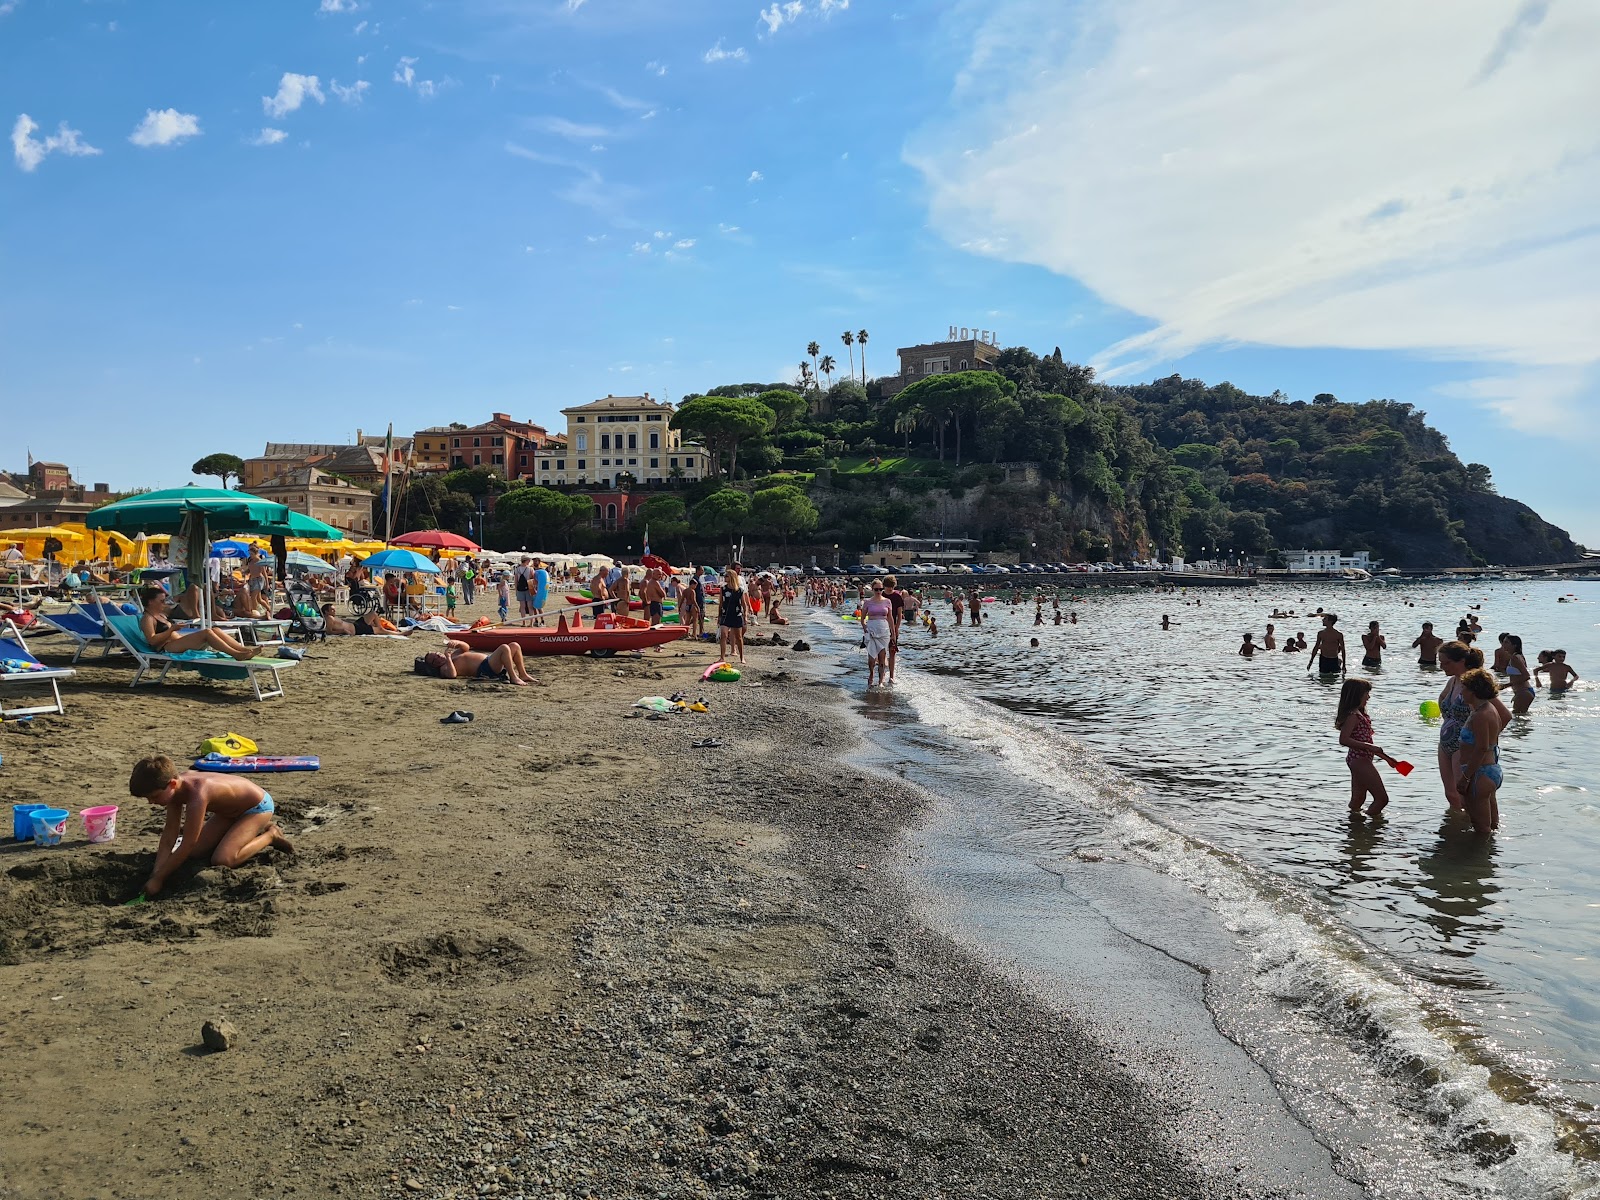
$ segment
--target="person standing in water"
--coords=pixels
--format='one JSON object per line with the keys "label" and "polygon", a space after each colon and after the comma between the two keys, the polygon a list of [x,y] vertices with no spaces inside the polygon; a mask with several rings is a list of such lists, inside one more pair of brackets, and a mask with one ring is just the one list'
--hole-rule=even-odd
{"label": "person standing in water", "polygon": [[867,685],[870,691],[876,679],[877,686],[888,686],[888,659],[893,632],[893,605],[885,596],[882,582],[874,579],[870,586],[870,596],[863,602],[861,620],[867,657]]}
{"label": "person standing in water", "polygon": [[1559,693],[1571,690],[1572,684],[1579,680],[1578,672],[1566,664],[1566,650],[1559,649],[1551,652],[1551,660],[1534,670],[1535,681],[1541,672],[1547,673],[1549,690],[1553,693]]}
{"label": "person standing in water", "polygon": [[1323,626],[1318,632],[1308,657],[1308,671],[1315,662],[1321,675],[1344,674],[1346,670],[1346,649],[1343,634],[1334,628],[1338,619],[1336,614],[1326,613],[1322,615]]}
{"label": "person standing in water", "polygon": [[1264,649],[1272,651],[1277,649],[1277,641],[1275,635],[1275,625],[1270,623],[1266,625],[1266,629],[1262,644]]}
{"label": "person standing in water", "polygon": [[1375,620],[1370,622],[1368,632],[1362,635],[1364,654],[1362,666],[1369,670],[1381,668],[1382,662],[1382,652],[1386,647],[1387,643],[1380,631],[1379,622]]}
{"label": "person standing in water", "polygon": [[1419,637],[1413,641],[1413,648],[1418,650],[1418,666],[1437,666],[1439,647],[1444,644],[1443,640],[1433,633],[1433,622],[1424,622]]}
{"label": "person standing in water", "polygon": [[1518,635],[1504,634],[1502,645],[1509,653],[1504,672],[1507,678],[1506,686],[1512,690],[1513,696],[1512,713],[1525,714],[1536,698],[1531,673],[1523,653],[1522,639]]}
{"label": "person standing in water", "polygon": [[1340,744],[1348,749],[1346,761],[1351,775],[1351,796],[1349,807],[1352,815],[1359,813],[1367,796],[1373,797],[1366,813],[1376,816],[1389,802],[1385,785],[1374,764],[1374,758],[1380,758],[1392,767],[1396,764],[1373,740],[1374,730],[1365,708],[1372,689],[1371,681],[1363,679],[1346,679],[1342,685],[1335,725],[1340,730]]}
{"label": "person standing in water", "polygon": [[1239,656],[1248,658],[1253,657],[1258,648],[1253,639],[1253,633],[1246,631],[1243,635],[1243,641],[1241,646],[1238,651]]}
{"label": "person standing in water", "polygon": [[1476,833],[1484,836],[1499,828],[1497,794],[1504,781],[1503,770],[1500,764],[1499,737],[1503,724],[1496,709],[1497,681],[1491,673],[1480,667],[1464,672],[1458,681],[1471,712],[1460,733],[1460,764],[1456,786]]}

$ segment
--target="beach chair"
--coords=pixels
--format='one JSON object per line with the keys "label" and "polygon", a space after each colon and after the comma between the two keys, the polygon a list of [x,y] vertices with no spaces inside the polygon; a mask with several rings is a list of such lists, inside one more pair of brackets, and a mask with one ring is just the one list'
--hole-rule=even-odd
{"label": "beach chair", "polygon": [[[0,627],[0,673],[0,721],[40,714],[64,714],[64,707],[59,688],[59,680],[73,677],[77,672],[68,668],[51,668],[44,665],[31,653],[21,632],[12,621],[6,620]],[[53,703],[26,707],[5,707],[5,693],[9,688],[28,685],[48,685]]]}
{"label": "beach chair", "polygon": [[[125,614],[107,613],[107,626],[136,661],[137,669],[130,686],[136,686],[158,663],[162,669],[153,682],[160,683],[174,667],[195,671],[204,678],[215,680],[248,680],[257,700],[284,696],[280,672],[296,664],[291,659],[257,658],[241,661],[211,650],[182,651],[176,654],[164,654],[150,647],[144,637],[137,617]],[[263,675],[271,676],[271,687],[263,691],[262,680]]]}
{"label": "beach chair", "polygon": [[71,662],[77,663],[86,651],[93,647],[100,647],[102,659],[119,645],[117,638],[107,627],[104,616],[108,612],[137,613],[132,605],[113,605],[108,608],[95,593],[89,592],[91,603],[80,602],[77,607],[65,613],[49,614],[40,611],[35,614],[41,624],[72,639],[77,646]]}

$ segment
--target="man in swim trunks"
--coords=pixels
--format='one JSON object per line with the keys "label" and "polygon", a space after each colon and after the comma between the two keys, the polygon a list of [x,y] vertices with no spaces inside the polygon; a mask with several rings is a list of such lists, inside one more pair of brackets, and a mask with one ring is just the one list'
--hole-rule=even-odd
{"label": "man in swim trunks", "polygon": [[641,589],[641,598],[646,604],[647,616],[651,625],[661,624],[664,620],[664,604],[666,592],[657,569],[653,567],[647,570]]}
{"label": "man in swim trunks", "polygon": [[1437,666],[1438,647],[1443,644],[1443,640],[1433,633],[1433,622],[1424,622],[1419,636],[1413,643],[1413,648],[1417,649],[1419,653],[1418,663],[1422,666]]}
{"label": "man in swim trunks", "polygon": [[435,666],[441,678],[496,679],[503,676],[516,686],[538,685],[539,681],[527,673],[521,647],[515,643],[504,643],[491,652],[476,651],[463,642],[447,640],[443,651],[426,655],[428,661]]}
{"label": "man in swim trunks", "polygon": [[210,864],[234,869],[269,847],[292,853],[292,847],[275,822],[273,798],[260,787],[242,776],[180,770],[166,755],[143,758],[134,766],[129,783],[130,794],[166,809],[166,820],[159,839],[153,870],[142,891],[147,898],[156,898],[172,873],[192,856],[208,856]]}
{"label": "man in swim trunks", "polygon": [[1334,613],[1325,613],[1322,617],[1323,625],[1311,647],[1308,664],[1308,672],[1313,662],[1317,664],[1320,674],[1344,674],[1346,670],[1346,653],[1344,635],[1334,628],[1338,618]]}
{"label": "man in swim trunks", "polygon": [[1578,673],[1566,663],[1566,652],[1563,648],[1552,652],[1550,660],[1534,670],[1533,674],[1536,684],[1540,672],[1548,674],[1550,692],[1557,693],[1569,691],[1574,683],[1579,679]]}
{"label": "man in swim trunks", "polygon": [[1277,649],[1277,643],[1275,633],[1275,625],[1270,623],[1266,625],[1266,629],[1262,645],[1267,651],[1272,651]]}

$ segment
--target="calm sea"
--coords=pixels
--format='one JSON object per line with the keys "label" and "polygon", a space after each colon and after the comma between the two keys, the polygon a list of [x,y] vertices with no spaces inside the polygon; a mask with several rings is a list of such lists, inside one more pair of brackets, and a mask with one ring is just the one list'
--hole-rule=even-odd
{"label": "calm sea", "polygon": [[[1486,840],[1446,813],[1435,764],[1438,724],[1418,714],[1445,682],[1408,648],[1424,619],[1447,635],[1470,609],[1479,615],[1488,648],[1500,629],[1521,635],[1531,664],[1538,649],[1562,647],[1579,673],[1600,678],[1600,583],[1507,581],[1493,583],[1271,584],[1252,589],[1062,594],[1079,624],[1033,626],[1033,604],[989,603],[984,628],[955,627],[941,602],[939,638],[912,632],[893,698],[873,698],[870,723],[889,729],[946,739],[941,787],[982,810],[993,837],[1028,855],[1110,859],[1182,884],[1227,928],[1247,969],[1219,1024],[1287,1088],[1322,1097],[1350,1088],[1355,1063],[1418,1146],[1348,1148],[1373,1194],[1600,1196],[1600,693],[1587,679],[1563,696],[1541,689],[1536,704],[1502,734],[1501,832]],[[1375,681],[1369,709],[1380,745],[1417,766],[1406,780],[1385,772],[1393,801],[1382,819],[1347,820],[1348,777],[1333,722],[1339,684],[1307,673],[1305,654],[1236,655],[1242,631],[1262,632],[1274,608],[1307,615],[1319,606],[1338,613],[1359,664],[1359,632],[1378,619],[1391,645]],[[848,662],[855,626],[821,616]],[[1275,620],[1279,636],[1317,630],[1315,616]],[[1419,1188],[1414,1159],[1426,1145],[1431,1173]]]}

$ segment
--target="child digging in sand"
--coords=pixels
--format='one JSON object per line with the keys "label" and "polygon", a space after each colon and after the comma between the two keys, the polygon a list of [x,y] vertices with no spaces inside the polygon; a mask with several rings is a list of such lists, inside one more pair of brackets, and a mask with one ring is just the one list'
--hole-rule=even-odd
{"label": "child digging in sand", "polygon": [[158,844],[154,868],[143,889],[145,897],[157,897],[169,876],[184,862],[195,855],[209,855],[210,864],[232,868],[239,866],[269,847],[292,853],[292,847],[276,825],[273,799],[260,787],[239,776],[181,770],[166,755],[143,758],[134,766],[129,783],[129,793],[166,809],[166,820]]}

